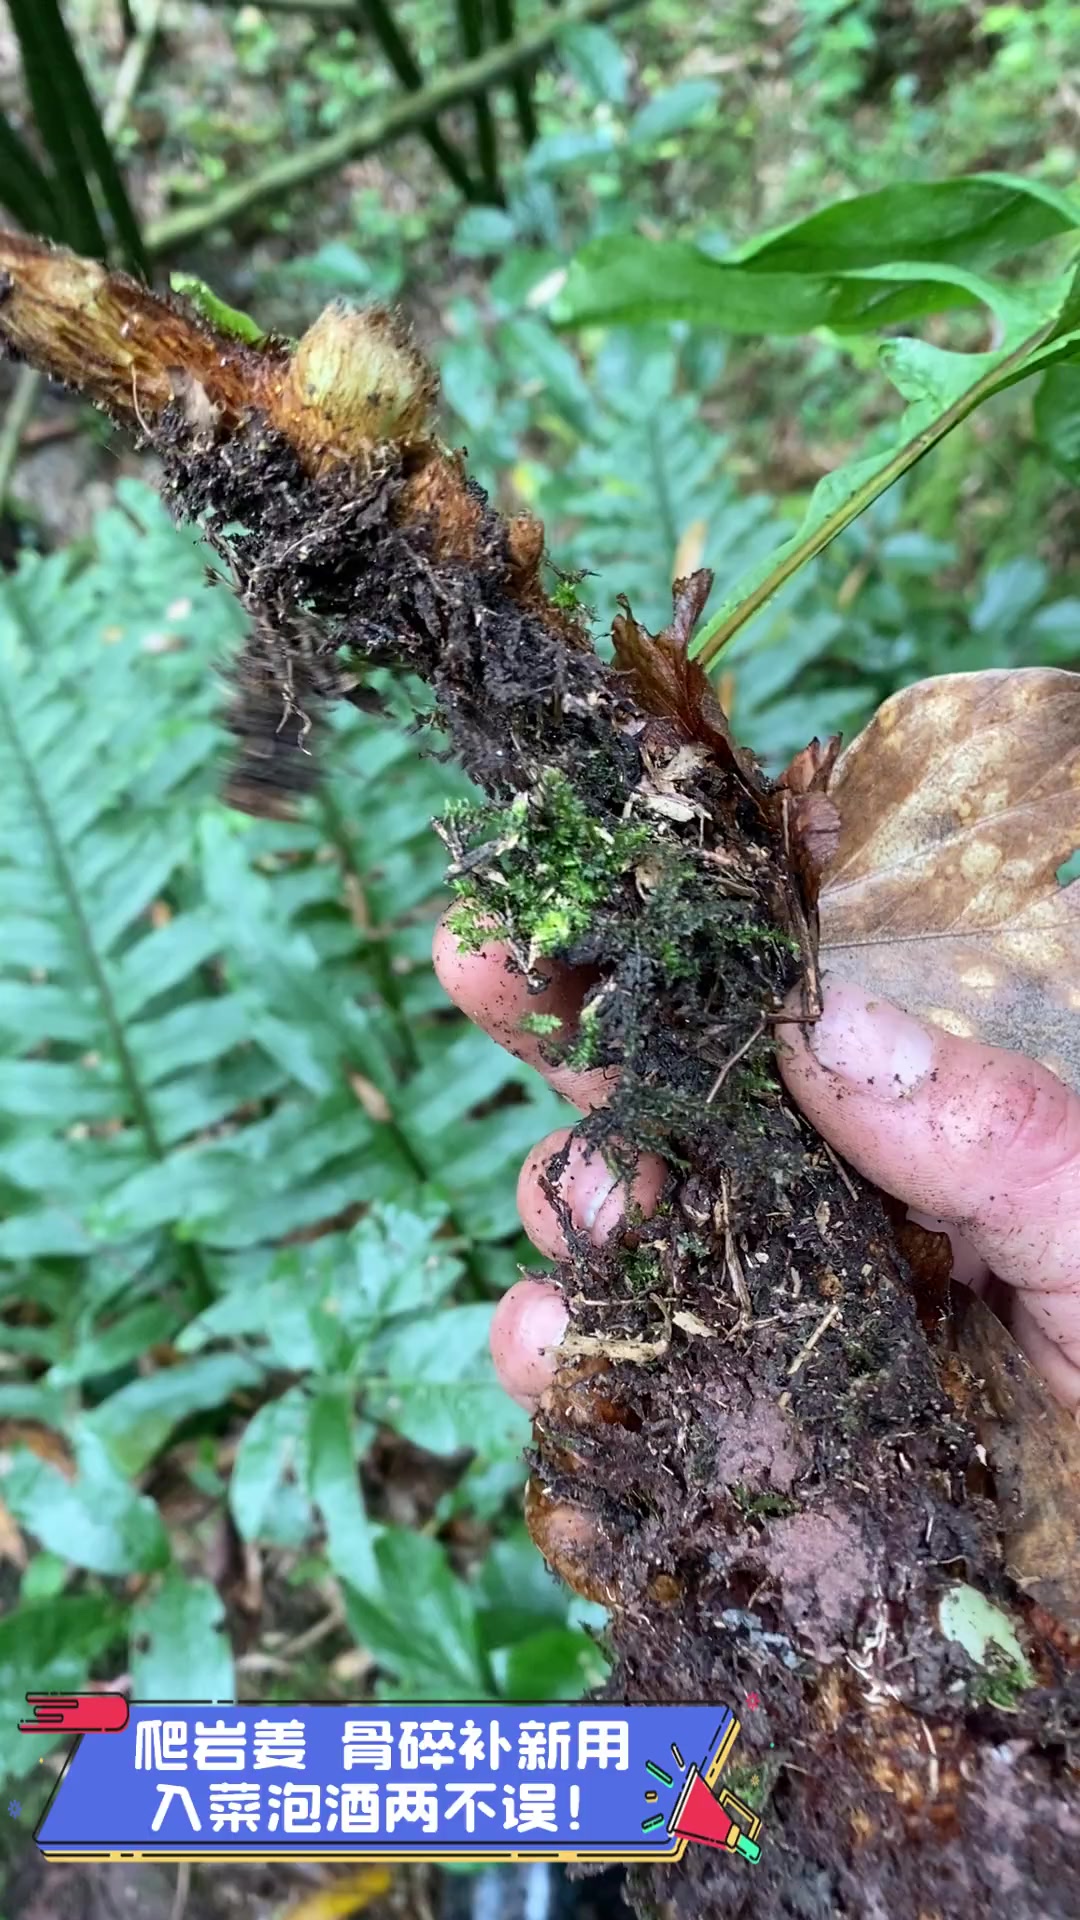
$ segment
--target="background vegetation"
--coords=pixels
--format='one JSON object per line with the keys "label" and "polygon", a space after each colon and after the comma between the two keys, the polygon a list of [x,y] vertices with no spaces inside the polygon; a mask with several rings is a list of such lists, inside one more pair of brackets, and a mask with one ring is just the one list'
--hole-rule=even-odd
{"label": "background vegetation", "polygon": [[[386,713],[335,715],[327,783],[296,826],[253,822],[221,807],[221,666],[237,644],[242,617],[192,530],[171,526],[153,491],[153,470],[67,399],[15,380],[0,441],[5,572],[0,588],[0,1770],[26,1768],[14,1723],[24,1690],[100,1680],[159,1697],[574,1697],[603,1676],[603,1616],[557,1589],[525,1537],[519,1514],[527,1422],[496,1391],[485,1344],[492,1301],[532,1256],[517,1229],[513,1185],[525,1148],[562,1118],[556,1098],[449,1009],[428,966],[443,863],[428,821],[464,783],[425,748],[417,689],[386,686]],[[709,10],[662,0],[559,32],[555,55],[399,140],[235,208],[237,184],[304,158],[487,45],[551,24],[542,0],[475,15],[439,0],[403,0],[391,16],[419,73],[389,55],[382,9],[321,1],[248,5],[72,0],[64,11],[114,152],[56,134],[72,118],[28,53],[26,7],[0,22],[0,196],[17,216],[19,147],[43,170],[51,229],[90,249],[198,274],[266,325],[296,332],[332,294],[400,300],[441,369],[447,433],[506,507],[532,506],[603,628],[619,590],[652,625],[665,619],[673,575],[704,563],[728,580],[791,529],[818,478],[886,428],[896,409],[872,371],[873,345],[828,333],[757,342],[683,324],[555,328],[550,311],[575,251],[603,235],[692,236],[716,253],[855,190],[993,168],[1068,188],[1076,173],[1080,20],[1071,4],[963,7],[926,0],[776,0]],[[855,730],[887,692],[927,673],[1080,657],[1076,399],[1067,379],[1054,405],[1022,386],[998,396],[798,577],[723,655],[719,688],[742,736],[774,763],[818,732]],[[52,1761],[17,1787],[25,1811],[0,1837],[16,1862]],[[60,17],[32,0],[39,36]]]}

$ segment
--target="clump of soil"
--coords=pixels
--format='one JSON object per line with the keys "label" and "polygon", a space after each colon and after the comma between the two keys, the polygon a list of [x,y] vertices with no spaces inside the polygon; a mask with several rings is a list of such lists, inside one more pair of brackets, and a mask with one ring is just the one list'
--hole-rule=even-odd
{"label": "clump of soil", "polygon": [[[606,666],[565,593],[547,597],[540,528],[499,519],[418,410],[397,407],[397,436],[367,430],[387,417],[387,385],[411,380],[409,348],[336,418],[332,380],[307,407],[284,348],[217,343],[173,301],[166,317],[172,371],[140,382],[138,420],[164,462],[169,500],[218,544],[252,618],[252,638],[237,669],[238,803],[281,808],[306,773],[321,701],[361,697],[368,664],[407,667],[431,684],[444,740],[491,801],[445,822],[463,939],[498,929],[534,989],[553,960],[588,967],[592,984],[580,1031],[548,1036],[553,1055],[618,1070],[611,1104],[580,1123],[591,1142],[619,1160],[660,1149],[673,1170],[660,1212],[605,1251],[577,1239],[559,1274],[571,1311],[560,1374],[535,1423],[527,1514],[534,1539],[564,1578],[611,1608],[612,1699],[761,1702],[744,1716],[738,1759],[756,1772],[765,1826],[758,1864],[693,1848],[678,1865],[630,1875],[640,1913],[675,1916],[929,1916],[1062,1920],[1080,1905],[1079,1642],[1023,1598],[1005,1570],[1000,1517],[978,1439],[981,1387],[951,1350],[945,1315],[918,1316],[915,1287],[877,1194],[844,1170],[786,1101],[772,1065],[782,998],[801,979],[805,1019],[816,1016],[815,900],[834,825],[824,791],[831,752],[814,744],[774,783],[737,744],[686,647],[709,582],[679,583],[671,627],[650,637],[625,610]],[[962,1583],[1019,1624],[1029,1666],[974,1659],[941,1631],[939,1603]],[[46,309],[63,294],[26,255],[13,259],[0,330],[62,374]],[[94,357],[143,368],[154,360],[150,297],[115,280],[84,326],[105,314]],[[113,369],[99,396],[124,413],[124,381]],[[127,312],[124,341],[109,334],[114,309]]]}

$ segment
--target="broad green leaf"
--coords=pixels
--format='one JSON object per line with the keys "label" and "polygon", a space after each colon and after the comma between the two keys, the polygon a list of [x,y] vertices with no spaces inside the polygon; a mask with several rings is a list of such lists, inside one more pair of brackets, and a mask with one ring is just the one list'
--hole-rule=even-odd
{"label": "broad green leaf", "polygon": [[134,1605],[130,1616],[132,1692],[138,1698],[154,1701],[200,1700],[230,1702],[236,1698],[231,1647],[224,1631],[225,1609],[219,1592],[207,1579],[189,1578],[173,1567],[154,1592]]}
{"label": "broad green leaf", "polygon": [[772,335],[804,332],[824,325],[838,332],[873,330],[943,310],[1000,298],[977,273],[1039,242],[1080,228],[1080,206],[1052,190],[1003,175],[982,175],[935,183],[914,183],[852,198],[717,260],[688,242],[652,242],[639,236],[619,235],[589,243],[575,258],[550,312],[558,325],[681,320],[738,333]]}
{"label": "broad green leaf", "polygon": [[120,1315],[101,1331],[79,1339],[71,1356],[49,1370],[49,1385],[55,1389],[71,1386],[117,1370],[135,1361],[156,1345],[169,1339],[176,1328],[176,1304],[158,1300],[145,1300]]}
{"label": "broad green leaf", "polygon": [[293,1548],[301,1546],[312,1534],[312,1515],[306,1492],[308,1481],[308,1428],[310,1404],[305,1388],[295,1387],[259,1408],[243,1430],[229,1481],[229,1504],[242,1538]]}
{"label": "broad green leaf", "polygon": [[0,1775],[21,1776],[52,1748],[48,1739],[31,1740],[17,1731],[17,1721],[26,1716],[26,1690],[66,1692],[82,1686],[93,1663],[114,1646],[121,1645],[126,1634],[127,1608],[121,1596],[115,1593],[86,1593],[25,1600],[0,1620]]}
{"label": "broad green leaf", "polygon": [[583,435],[587,432],[594,398],[575,356],[543,320],[528,315],[513,317],[502,324],[497,337],[498,349],[506,355],[519,378],[525,383],[536,382],[563,416]]}
{"label": "broad green leaf", "polygon": [[971,628],[977,634],[991,633],[995,629],[1009,630],[1030,615],[1044,596],[1047,584],[1047,570],[1040,561],[1022,556],[993,569],[987,574],[980,594],[971,611]]}
{"label": "broad green leaf", "polygon": [[564,1626],[554,1626],[545,1629],[492,1653],[491,1662],[500,1695],[511,1701],[578,1700],[587,1692],[603,1684],[610,1666],[593,1641],[585,1634]]}
{"label": "broad green leaf", "polygon": [[177,1073],[219,1059],[230,1050],[250,1040],[250,1023],[241,997],[228,994],[191,1000],[159,1016],[142,1020],[129,1029],[128,1040],[148,1087]]}
{"label": "broad green leaf", "polygon": [[474,206],[466,209],[455,228],[453,243],[455,253],[468,258],[479,258],[489,254],[498,255],[513,244],[516,229],[513,217],[500,207]]}
{"label": "broad green leaf", "polygon": [[345,1591],[346,1614],[358,1642],[371,1652],[388,1678],[379,1686],[382,1694],[403,1699],[481,1700],[493,1697],[492,1679],[481,1646],[473,1594],[451,1570],[444,1550],[437,1541],[404,1529],[386,1529],[376,1548],[380,1586],[377,1598],[348,1585]]}
{"label": "broad green leaf", "polygon": [[168,1542],[159,1512],[152,1500],[138,1493],[112,1463],[100,1438],[84,1427],[76,1439],[77,1476],[72,1482],[57,1468],[24,1449],[15,1453],[9,1470],[0,1479],[0,1493],[20,1524],[46,1547],[76,1565],[104,1575],[151,1571],[168,1561]]}
{"label": "broad green leaf", "polygon": [[550,1627],[566,1624],[569,1590],[553,1574],[522,1524],[493,1542],[475,1583],[481,1634],[487,1648],[504,1647]]}
{"label": "broad green leaf", "polygon": [[578,24],[567,28],[559,38],[559,54],[579,84],[595,102],[620,106],[626,101],[628,86],[628,66],[626,56],[617,39],[603,27],[586,24]]}
{"label": "broad green leaf", "polygon": [[372,1352],[372,1364],[386,1377],[371,1386],[366,1402],[373,1413],[417,1444],[437,1453],[451,1453],[467,1448],[487,1456],[518,1452],[528,1439],[529,1421],[498,1386],[488,1348],[492,1307],[478,1304],[452,1307],[418,1318],[379,1342]]}
{"label": "broad green leaf", "polygon": [[534,142],[525,158],[526,175],[556,177],[595,162],[605,162],[616,147],[616,132],[611,126],[599,126],[589,129],[564,128],[543,136]]}
{"label": "broad green leaf", "polygon": [[678,321],[754,336],[797,334],[827,326],[836,331],[873,329],[956,307],[978,304],[969,288],[943,269],[939,276],[915,263],[899,284],[876,277],[872,269],[857,273],[758,272],[753,265],[717,260],[685,241],[653,242],[638,235],[622,234],[590,243],[577,254],[549,311],[556,326],[634,325]]}
{"label": "broad green leaf", "polygon": [[719,96],[719,88],[716,82],[703,77],[689,78],[655,94],[634,114],[629,127],[629,139],[632,147],[644,151],[700,120],[706,111],[714,105]]}
{"label": "broad green leaf", "polygon": [[65,1404],[63,1396],[53,1388],[38,1384],[17,1383],[0,1386],[0,1417],[37,1421],[44,1425],[59,1428],[63,1423]]}
{"label": "broad green leaf", "polygon": [[1080,202],[1041,183],[1002,173],[984,173],[946,181],[901,183],[839,201],[815,214],[750,241],[731,256],[762,271],[833,272],[885,265],[897,260],[928,261],[982,271],[1034,245],[1080,227]]}
{"label": "broad green leaf", "polygon": [[348,294],[361,295],[371,299],[390,299],[397,293],[404,276],[404,268],[396,261],[370,262],[346,242],[341,240],[326,242],[314,252],[275,266],[274,277],[312,285],[335,295]]}
{"label": "broad green leaf", "polygon": [[47,1551],[40,1551],[30,1556],[22,1580],[20,1590],[20,1603],[54,1598],[63,1592],[70,1575],[70,1567],[60,1556]]}
{"label": "broad green leaf", "polygon": [[447,1215],[447,1202],[439,1194],[420,1189],[408,1207],[388,1205],[374,1206],[348,1235],[349,1275],[338,1282],[338,1310],[344,1324],[360,1332],[398,1315],[429,1316],[432,1308],[454,1283],[463,1268],[460,1259],[446,1242],[435,1238]]}
{"label": "broad green leaf", "polygon": [[1034,398],[1033,414],[1036,437],[1042,450],[1064,476],[1075,484],[1080,483],[1080,363],[1064,362],[1050,367],[1042,376]]}
{"label": "broad green leaf", "polygon": [[214,1353],[174,1366],[161,1367],[118,1390],[84,1417],[84,1430],[91,1431],[104,1444],[112,1461],[121,1472],[134,1477],[162,1447],[175,1427],[195,1413],[223,1408],[235,1392],[261,1383],[264,1370],[253,1361],[240,1353]]}
{"label": "broad green leaf", "polygon": [[321,1511],[327,1537],[327,1552],[333,1571],[357,1593],[374,1598],[380,1591],[380,1564],[376,1556],[376,1537],[362,1499],[355,1446],[352,1397],[348,1389],[327,1386],[317,1393],[311,1405],[308,1435],[310,1496]]}
{"label": "broad green leaf", "polygon": [[193,1352],[215,1340],[243,1339],[256,1343],[263,1361],[289,1371],[328,1372],[345,1361],[341,1326],[333,1306],[338,1271],[344,1267],[341,1238],[335,1235],[310,1247],[283,1249],[271,1258],[257,1250],[250,1256],[240,1255],[225,1268],[226,1286],[220,1297],[186,1326],[177,1341],[181,1351]]}

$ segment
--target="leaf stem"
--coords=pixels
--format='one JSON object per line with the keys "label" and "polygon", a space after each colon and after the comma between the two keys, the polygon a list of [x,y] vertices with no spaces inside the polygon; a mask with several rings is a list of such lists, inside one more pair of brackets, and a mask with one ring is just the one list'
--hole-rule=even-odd
{"label": "leaf stem", "polygon": [[729,641],[801,567],[821,552],[874,501],[960,423],[1001,383],[1002,376],[1019,365],[1055,332],[1056,320],[1049,320],[980,378],[933,422],[900,448],[889,462],[853,492],[847,500],[810,533],[787,548],[769,574],[730,610],[721,609],[704,627],[691,648],[691,653],[706,670],[715,660]]}

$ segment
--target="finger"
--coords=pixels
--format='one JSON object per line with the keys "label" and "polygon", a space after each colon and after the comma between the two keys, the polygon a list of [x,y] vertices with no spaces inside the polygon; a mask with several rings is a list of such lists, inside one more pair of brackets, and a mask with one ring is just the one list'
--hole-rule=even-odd
{"label": "finger", "polygon": [[824,1014],[812,1027],[782,1026],[779,1064],[787,1086],[823,1137],[875,1183],[913,1207],[954,1222],[992,1272],[1018,1291],[1012,1329],[1053,1389],[1069,1405],[1080,1404],[1080,1102],[1055,1074],[1020,1054],[957,1038],[927,1025],[847,984],[826,984]]}
{"label": "finger", "polygon": [[501,1298],[494,1311],[490,1333],[490,1345],[496,1372],[504,1390],[531,1413],[552,1381],[556,1370],[556,1350],[567,1325],[568,1311],[562,1294],[555,1285],[524,1279],[510,1288]]}
{"label": "finger", "polygon": [[629,1186],[609,1167],[600,1151],[564,1128],[547,1136],[528,1154],[519,1177],[517,1199],[521,1220],[535,1247],[552,1259],[563,1259],[570,1251],[555,1207],[541,1185],[550,1162],[570,1142],[565,1168],[552,1185],[567,1209],[573,1226],[599,1247],[618,1230],[631,1206],[647,1217],[656,1209],[668,1175],[664,1162],[653,1154],[640,1154]]}
{"label": "finger", "polygon": [[550,1066],[543,1056],[541,1038],[521,1026],[528,1015],[550,1015],[562,1020],[560,1039],[574,1031],[588,986],[587,976],[553,962],[545,963],[551,974],[549,985],[540,994],[530,994],[523,976],[512,966],[507,946],[493,940],[474,954],[462,951],[443,918],[436,930],[433,946],[434,971],[447,994],[466,1016],[513,1054],[539,1070],[557,1092],[584,1111],[603,1104],[609,1098],[613,1075],[606,1069],[579,1070]]}

